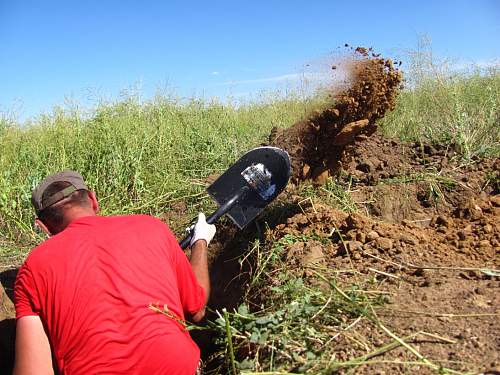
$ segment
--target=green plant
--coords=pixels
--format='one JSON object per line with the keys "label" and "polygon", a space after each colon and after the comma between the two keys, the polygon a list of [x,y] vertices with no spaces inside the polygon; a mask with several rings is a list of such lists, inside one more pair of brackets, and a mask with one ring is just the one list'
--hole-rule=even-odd
{"label": "green plant", "polygon": [[454,143],[464,157],[469,158],[475,155],[498,155],[500,151],[500,129],[498,125],[500,118],[500,65],[494,65],[486,69],[473,65],[467,70],[452,69],[448,61],[436,59],[432,52],[430,42],[424,40],[417,51],[408,52],[409,61],[408,68],[405,72],[407,87],[399,94],[396,109],[379,122],[384,135],[401,138],[405,140]]}
{"label": "green plant", "polygon": [[215,323],[224,339],[229,337],[227,329],[229,325],[236,364],[241,371],[278,371],[282,373],[287,371],[316,373],[325,366],[331,353],[331,348],[328,344],[332,338],[332,332],[338,332],[361,318],[373,319],[370,306],[383,303],[382,297],[359,293],[363,289],[358,285],[351,285],[342,291],[336,280],[337,275],[326,268],[312,265],[306,277],[300,270],[295,270],[286,263],[286,254],[289,248],[298,242],[317,241],[315,236],[304,236],[286,235],[264,250],[254,246],[250,256],[254,256],[256,265],[249,283],[244,303],[235,311],[221,313]]}

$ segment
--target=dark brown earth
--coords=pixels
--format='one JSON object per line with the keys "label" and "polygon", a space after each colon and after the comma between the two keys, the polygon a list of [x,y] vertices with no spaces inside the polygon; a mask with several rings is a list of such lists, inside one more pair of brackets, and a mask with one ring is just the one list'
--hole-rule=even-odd
{"label": "dark brown earth", "polygon": [[[422,331],[444,338],[449,342],[421,335],[411,341],[423,356],[435,363],[460,371],[500,371],[500,297],[500,278],[487,272],[500,269],[500,199],[498,183],[499,159],[487,159],[464,164],[446,159],[450,151],[434,146],[425,145],[425,149],[433,152],[420,153],[420,145],[404,144],[374,136],[349,149],[342,159],[343,179],[351,181],[350,194],[360,213],[349,214],[311,200],[303,212],[291,217],[268,234],[275,241],[286,234],[319,236],[330,238],[333,242],[326,246],[317,241],[294,244],[288,251],[287,261],[290,267],[300,268],[302,258],[310,256],[310,248],[330,269],[352,269],[363,279],[373,275],[378,283],[370,288],[389,295],[389,304],[377,310],[377,315],[389,330],[403,337]],[[365,354],[390,341],[387,335],[368,321],[362,321],[349,332],[363,338],[367,347],[358,347],[341,334],[333,343],[337,359],[344,360]],[[443,196],[430,197],[425,193],[428,182],[403,178],[436,167],[448,186],[441,186]],[[402,367],[391,363],[359,367],[355,373],[436,373],[425,366]],[[417,358],[406,350],[399,348],[376,359],[413,361]],[[357,279],[351,274],[342,274],[340,285],[352,285]],[[304,199],[298,195],[294,199],[304,208]],[[395,154],[394,150],[405,152]]]}

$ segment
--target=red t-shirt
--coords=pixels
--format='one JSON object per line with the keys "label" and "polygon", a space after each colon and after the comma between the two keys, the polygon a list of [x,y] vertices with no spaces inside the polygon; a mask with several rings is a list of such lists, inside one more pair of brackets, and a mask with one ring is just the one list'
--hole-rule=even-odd
{"label": "red t-shirt", "polygon": [[198,284],[188,260],[168,227],[158,219],[143,215],[107,217],[94,216],[81,218],[73,222],[62,232],[50,238],[32,251],[18,273],[15,289],[16,318],[31,315],[39,315],[47,332],[61,374],[194,374],[199,360],[199,349],[181,324],[173,319],[148,308],[150,303],[168,307],[168,311],[183,320],[185,313],[194,314],[204,306],[205,293],[202,287]]}

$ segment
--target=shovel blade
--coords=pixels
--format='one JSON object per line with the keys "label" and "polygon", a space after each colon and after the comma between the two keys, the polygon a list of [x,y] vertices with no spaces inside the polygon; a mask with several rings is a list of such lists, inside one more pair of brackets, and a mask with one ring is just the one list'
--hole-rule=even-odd
{"label": "shovel blade", "polygon": [[[244,155],[207,188],[209,195],[221,206],[238,194],[246,186],[246,190],[231,207],[227,214],[238,228],[242,229],[254,219],[271,201],[275,199],[286,186],[290,177],[290,159],[287,153],[279,148],[266,146],[253,149]],[[254,174],[247,171],[262,171],[260,175],[265,177],[264,181],[256,181],[260,183],[253,183]]]}

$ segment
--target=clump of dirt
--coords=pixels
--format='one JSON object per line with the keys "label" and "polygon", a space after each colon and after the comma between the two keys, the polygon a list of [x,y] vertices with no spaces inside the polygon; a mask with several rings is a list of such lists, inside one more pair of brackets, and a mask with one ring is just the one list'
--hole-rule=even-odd
{"label": "clump of dirt", "polygon": [[346,146],[354,142],[356,136],[362,134],[371,135],[377,130],[376,121],[384,116],[386,112],[394,109],[396,97],[402,81],[402,75],[390,59],[381,58],[370,50],[358,47],[355,51],[353,58],[344,64],[350,78],[350,84],[347,89],[337,94],[331,94],[332,102],[331,107],[315,113],[307,119],[296,123],[292,127],[285,129],[273,128],[268,141],[271,145],[285,149],[290,154],[292,161],[292,180],[296,181],[312,179],[320,183],[324,182],[328,176],[333,175],[338,170],[340,158]]}

